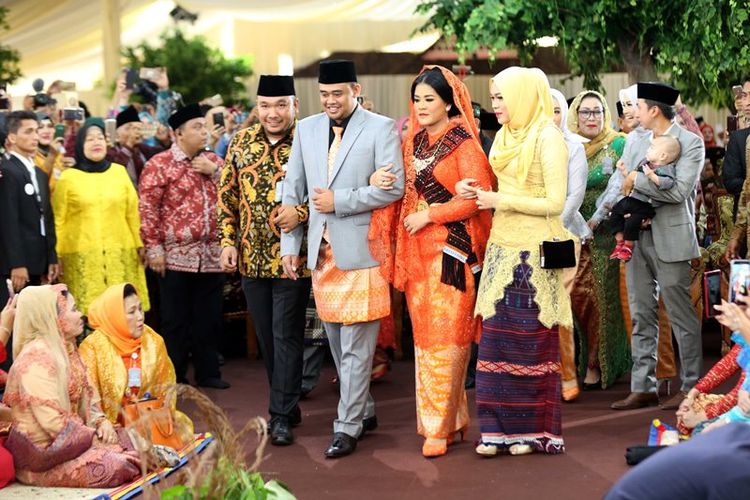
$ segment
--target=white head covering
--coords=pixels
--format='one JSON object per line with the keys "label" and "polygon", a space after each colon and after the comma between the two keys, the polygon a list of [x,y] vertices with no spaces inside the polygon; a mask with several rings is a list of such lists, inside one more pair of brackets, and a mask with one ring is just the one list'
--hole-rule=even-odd
{"label": "white head covering", "polygon": [[619,91],[619,100],[624,108],[629,101],[631,108],[637,108],[638,99],[637,96],[637,83]]}
{"label": "white head covering", "polygon": [[559,105],[561,113],[561,118],[560,129],[562,130],[564,137],[567,142],[582,143],[589,142],[589,140],[577,134],[570,131],[567,125],[567,117],[569,109],[566,99],[563,93],[557,89],[551,88],[550,92],[554,101]]}

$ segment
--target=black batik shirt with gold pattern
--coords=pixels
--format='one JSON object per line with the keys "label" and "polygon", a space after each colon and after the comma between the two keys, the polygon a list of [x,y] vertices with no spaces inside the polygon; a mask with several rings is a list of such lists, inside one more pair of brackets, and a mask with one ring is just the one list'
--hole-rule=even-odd
{"label": "black batik shirt with gold pattern", "polygon": [[[280,228],[273,222],[281,205],[283,181],[296,127],[296,122],[286,136],[273,145],[260,124],[238,131],[228,148],[218,194],[218,220],[222,248],[234,246],[238,249],[239,270],[242,275],[252,278],[286,278],[281,262],[280,247]],[[307,225],[308,206],[299,204],[296,208],[301,224]],[[302,271],[301,276],[309,276],[303,251],[298,269]],[[307,248],[303,241],[302,249]]]}

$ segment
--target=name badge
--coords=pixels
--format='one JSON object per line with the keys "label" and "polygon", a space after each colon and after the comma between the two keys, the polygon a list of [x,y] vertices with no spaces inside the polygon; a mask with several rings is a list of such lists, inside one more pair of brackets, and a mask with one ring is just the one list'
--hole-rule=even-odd
{"label": "name badge", "polygon": [[283,185],[284,185],[283,181],[278,181],[275,186],[275,202],[281,202],[283,197]]}
{"label": "name badge", "polygon": [[30,183],[26,183],[24,187],[24,190],[27,195],[34,195],[35,193],[35,191],[33,185]]}
{"label": "name badge", "polygon": [[128,380],[127,387],[141,387],[141,369],[136,367],[128,369]]}

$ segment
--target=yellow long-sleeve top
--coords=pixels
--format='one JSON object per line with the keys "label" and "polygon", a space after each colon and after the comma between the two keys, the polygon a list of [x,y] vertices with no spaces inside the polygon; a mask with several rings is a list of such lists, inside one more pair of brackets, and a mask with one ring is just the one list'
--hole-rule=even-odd
{"label": "yellow long-sleeve top", "polygon": [[511,160],[502,170],[492,165],[496,177],[500,198],[496,205],[475,309],[475,313],[485,319],[495,316],[495,304],[503,299],[505,287],[513,282],[513,271],[521,262],[521,252],[529,252],[527,263],[534,268],[530,281],[536,290],[535,301],[540,308],[539,321],[547,327],[557,324],[572,326],[572,316],[569,296],[562,285],[562,269],[544,269],[540,267],[540,243],[558,238],[564,240],[576,238],[564,228],[561,217],[567,193],[567,169],[568,157],[567,146],[560,131],[550,126],[543,129],[536,144],[532,162],[525,180],[518,180],[517,159]]}
{"label": "yellow long-sleeve top", "polygon": [[[117,423],[122,406],[123,397],[127,389],[128,377],[126,365],[123,359],[104,333],[98,330],[86,337],[79,347],[79,353],[85,365],[90,382],[98,389],[101,399],[101,407],[106,417],[113,423]],[[143,398],[147,392],[156,397],[164,396],[167,389],[176,383],[175,371],[167,352],[163,338],[145,325],[139,353],[141,374],[141,386],[137,398]],[[175,413],[178,431],[185,442],[192,441],[193,424],[187,416],[176,410],[175,400],[172,398],[172,409]]]}
{"label": "yellow long-sleeve top", "polygon": [[126,282],[134,285],[142,298],[144,309],[148,310],[149,304],[144,269],[140,262],[137,249],[143,246],[140,236],[140,220],[137,194],[124,166],[113,163],[105,172],[91,173],[74,168],[65,169],[61,174],[52,197],[52,201],[57,239],[57,253],[63,264],[63,279],[76,299],[78,307],[85,314],[91,301],[100,295],[111,285]]}

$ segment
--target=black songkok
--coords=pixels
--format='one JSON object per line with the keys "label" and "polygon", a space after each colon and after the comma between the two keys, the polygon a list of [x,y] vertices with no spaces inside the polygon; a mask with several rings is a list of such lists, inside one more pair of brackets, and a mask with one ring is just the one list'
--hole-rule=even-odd
{"label": "black songkok", "polygon": [[117,114],[116,119],[116,127],[118,128],[128,123],[135,122],[140,122],[139,114],[135,107],[131,105],[129,107]]}
{"label": "black songkok", "polygon": [[672,106],[675,104],[679,95],[679,91],[673,87],[667,84],[656,82],[638,82],[637,87],[637,97],[640,99],[644,99]]}
{"label": "black songkok", "polygon": [[319,83],[324,84],[353,83],[357,82],[356,69],[353,61],[347,60],[330,60],[326,61],[322,61],[319,66]]}
{"label": "black songkok", "polygon": [[192,119],[204,117],[204,113],[201,112],[201,107],[197,103],[193,103],[179,109],[169,117],[168,122],[171,128],[175,130],[188,121]]}
{"label": "black songkok", "polygon": [[267,97],[279,97],[292,96],[296,95],[294,84],[294,80],[292,76],[276,75],[261,75],[258,86],[257,95]]}

